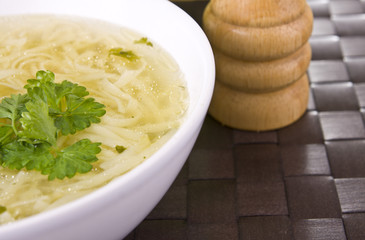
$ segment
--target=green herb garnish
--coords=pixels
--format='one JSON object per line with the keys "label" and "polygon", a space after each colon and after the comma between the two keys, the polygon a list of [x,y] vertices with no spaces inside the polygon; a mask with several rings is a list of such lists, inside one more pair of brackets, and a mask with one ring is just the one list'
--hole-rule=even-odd
{"label": "green herb garnish", "polygon": [[122,57],[130,61],[135,61],[139,59],[140,57],[135,54],[134,53],[133,51],[129,50],[124,50],[121,48],[113,48],[109,50],[109,55],[113,55],[117,56]]}
{"label": "green herb garnish", "polygon": [[0,204],[0,214],[1,214],[6,211],[7,211],[6,207],[5,206],[1,206]]}
{"label": "green herb garnish", "polygon": [[57,179],[71,178],[77,173],[84,173],[89,172],[92,168],[91,163],[97,161],[96,155],[101,151],[100,146],[101,143],[93,143],[88,139],[83,139],[71,145],[61,149],[57,145],[57,139],[62,135],[73,134],[88,127],[93,123],[100,123],[100,117],[105,114],[105,106],[97,102],[92,98],[85,98],[88,94],[86,88],[65,80],[61,83],[54,83],[55,76],[53,72],[49,71],[38,71],[36,75],[36,79],[29,79],[24,87],[28,92],[25,94],[12,95],[3,99],[0,104],[0,166],[19,170],[25,168],[28,170],[38,170],[43,174],[48,176],[49,180]]}
{"label": "green herb garnish", "polygon": [[127,149],[123,146],[119,145],[118,144],[115,148],[118,153],[121,153],[125,151]]}
{"label": "green herb garnish", "polygon": [[148,37],[142,37],[141,39],[133,41],[135,42],[133,43],[140,44],[146,44],[148,46],[153,47],[152,41],[151,43],[147,38]]}

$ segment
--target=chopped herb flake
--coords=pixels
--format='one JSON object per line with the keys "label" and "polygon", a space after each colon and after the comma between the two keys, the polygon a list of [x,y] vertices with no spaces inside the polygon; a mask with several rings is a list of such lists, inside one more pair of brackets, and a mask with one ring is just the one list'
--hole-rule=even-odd
{"label": "chopped herb flake", "polygon": [[130,61],[135,61],[139,59],[140,57],[136,55],[133,51],[129,50],[124,50],[121,48],[113,48],[109,50],[109,55],[113,55],[117,56],[122,57]]}
{"label": "chopped herb flake", "polygon": [[115,148],[118,153],[121,153],[125,151],[127,149],[123,146],[119,145],[118,144]]}
{"label": "chopped herb flake", "polygon": [[0,205],[0,214],[1,214],[7,210],[6,207]]}
{"label": "chopped herb flake", "polygon": [[146,44],[148,46],[153,47],[152,41],[151,43],[147,38],[148,37],[142,37],[141,39],[134,41],[134,43],[139,44]]}

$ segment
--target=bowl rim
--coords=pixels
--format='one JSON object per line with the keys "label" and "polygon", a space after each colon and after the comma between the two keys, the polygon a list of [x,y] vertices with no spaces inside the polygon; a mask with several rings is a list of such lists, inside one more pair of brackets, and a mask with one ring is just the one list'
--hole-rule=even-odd
{"label": "bowl rim", "polygon": [[[74,211],[78,209],[80,217],[86,215],[92,211],[83,209],[81,213],[79,208],[87,204],[92,203],[96,208],[111,202],[116,199],[111,197],[102,201],[98,201],[107,193],[115,192],[117,188],[119,192],[118,197],[123,196],[137,186],[143,184],[143,180],[147,180],[148,176],[141,174],[146,171],[158,171],[164,164],[168,164],[167,159],[162,157],[171,154],[174,148],[180,147],[181,140],[188,141],[186,134],[192,135],[194,132],[199,131],[208,109],[211,97],[213,93],[215,73],[213,53],[208,40],[200,26],[185,12],[173,3],[167,0],[133,0],[134,7],[139,4],[147,4],[147,7],[157,4],[160,6],[160,12],[166,12],[171,11],[165,18],[173,17],[177,19],[176,21],[184,21],[185,27],[180,26],[183,30],[190,31],[195,37],[196,44],[200,46],[197,55],[205,58],[204,64],[193,67],[200,69],[205,77],[203,88],[198,90],[198,97],[194,106],[189,106],[188,113],[190,117],[185,120],[172,138],[168,141],[155,153],[150,157],[130,171],[115,179],[106,185],[84,196],[58,207],[14,222],[9,224],[0,225],[0,235],[7,234],[32,226],[42,223]],[[72,4],[76,1],[70,0],[57,1],[37,0],[28,2],[46,4],[40,12],[32,8],[31,13],[41,13],[47,9],[55,9],[51,6],[47,5],[47,2],[57,6],[55,3],[68,4]],[[0,5],[11,2],[11,6],[18,6],[28,0],[15,0],[11,1],[1,0]],[[127,0],[103,0],[103,3],[114,4],[117,2],[122,5],[129,1]],[[89,1],[81,0],[78,4],[88,3],[88,5],[93,4],[97,4],[97,1]],[[21,10],[14,9],[9,12],[26,13],[26,10]],[[1,9],[0,16],[9,13],[5,9]],[[114,22],[115,16],[112,16],[105,20]],[[46,229],[51,229],[58,226],[49,224]],[[81,13],[81,17],[87,17],[87,16]],[[158,44],[164,47],[164,42]],[[125,184],[128,182],[134,182],[134,184]],[[104,18],[100,15],[96,18]],[[133,4],[130,0],[128,4]],[[67,221],[71,220],[68,217]]]}

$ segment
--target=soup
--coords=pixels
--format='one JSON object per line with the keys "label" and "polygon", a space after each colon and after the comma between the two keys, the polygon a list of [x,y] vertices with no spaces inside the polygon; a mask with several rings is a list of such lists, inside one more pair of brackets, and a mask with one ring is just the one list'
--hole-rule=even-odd
{"label": "soup", "polygon": [[77,174],[71,178],[48,180],[46,176],[34,170],[12,170],[0,166],[0,224],[7,223],[48,210],[66,203],[82,196],[102,186],[138,165],[160,148],[174,133],[184,119],[184,114],[188,106],[188,95],[184,78],[178,66],[168,54],[146,36],[141,35],[130,30],[94,20],[61,16],[31,15],[0,18],[0,97],[27,92],[23,87],[28,79],[32,79],[39,70],[49,70],[55,74],[56,82],[66,80],[84,86],[95,100],[105,105],[106,114],[101,118],[101,122],[75,134],[59,137],[56,145],[65,146],[86,138],[94,142],[101,142],[101,152],[97,155],[98,159],[89,173]]}

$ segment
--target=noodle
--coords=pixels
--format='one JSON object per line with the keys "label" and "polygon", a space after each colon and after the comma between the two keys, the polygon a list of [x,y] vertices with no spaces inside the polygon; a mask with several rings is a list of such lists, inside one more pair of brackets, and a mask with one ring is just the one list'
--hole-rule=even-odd
{"label": "noodle", "polygon": [[[150,156],[166,142],[180,125],[187,107],[188,97],[186,86],[178,66],[166,52],[158,46],[151,47],[145,44],[136,44],[134,41],[143,37],[129,30],[88,19],[41,15],[37,16],[14,16],[0,19],[0,98],[13,94],[26,92],[23,88],[27,79],[33,78],[38,70],[49,70],[55,73],[57,83],[66,79],[86,87],[95,100],[106,105],[106,113],[101,122],[73,135],[59,137],[57,145],[66,146],[86,137],[95,142],[101,142],[102,151],[98,156],[99,160],[93,164],[93,170],[86,174],[78,174],[70,179],[48,181],[46,176],[34,171],[18,171],[0,167],[0,206],[5,206],[7,210],[0,215],[0,224],[8,223],[59,206],[82,196],[106,184],[116,177],[130,170]],[[130,61],[118,56],[109,55],[109,49],[121,47],[133,52],[141,58],[137,62]],[[118,153],[115,149],[116,144],[127,148],[124,152]]]}

